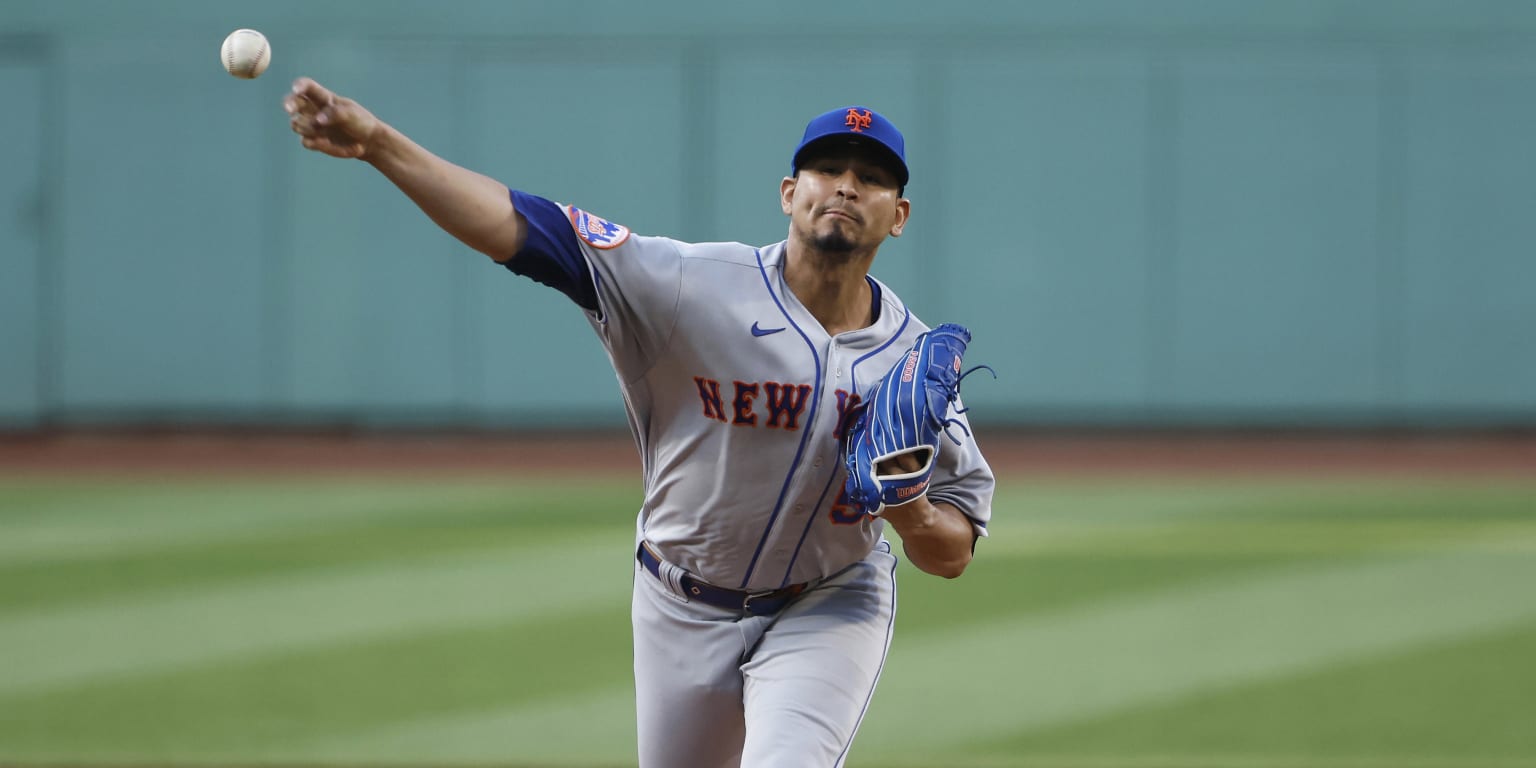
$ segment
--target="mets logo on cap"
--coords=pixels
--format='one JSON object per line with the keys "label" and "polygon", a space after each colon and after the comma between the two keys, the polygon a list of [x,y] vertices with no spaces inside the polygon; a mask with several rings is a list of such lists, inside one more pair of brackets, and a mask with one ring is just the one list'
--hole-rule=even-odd
{"label": "mets logo on cap", "polygon": [[585,243],[599,249],[610,249],[618,246],[625,242],[631,233],[627,227],[613,223],[571,205],[570,210],[571,222],[577,236]]}

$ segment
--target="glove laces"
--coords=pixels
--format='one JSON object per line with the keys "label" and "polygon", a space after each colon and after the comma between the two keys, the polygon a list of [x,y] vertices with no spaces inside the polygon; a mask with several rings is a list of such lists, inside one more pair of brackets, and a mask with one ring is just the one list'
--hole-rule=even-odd
{"label": "glove laces", "polygon": [[[966,377],[978,370],[985,370],[993,376],[994,380],[998,378],[997,373],[989,365],[981,364],[968,369],[957,377],[953,382],[939,382],[947,402],[952,405],[958,400],[960,385]],[[971,432],[963,422],[954,417],[947,417],[938,424],[946,436],[956,445],[962,445],[961,440],[951,431],[951,427],[957,426],[964,432],[966,437],[972,437]],[[956,416],[970,411],[969,407],[955,409]]]}

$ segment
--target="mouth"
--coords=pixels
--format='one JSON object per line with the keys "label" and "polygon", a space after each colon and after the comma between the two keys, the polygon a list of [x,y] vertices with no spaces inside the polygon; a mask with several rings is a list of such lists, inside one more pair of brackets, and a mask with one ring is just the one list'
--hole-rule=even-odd
{"label": "mouth", "polygon": [[855,222],[859,221],[858,217],[852,213],[843,209],[833,208],[823,209],[822,216],[827,217],[840,218]]}

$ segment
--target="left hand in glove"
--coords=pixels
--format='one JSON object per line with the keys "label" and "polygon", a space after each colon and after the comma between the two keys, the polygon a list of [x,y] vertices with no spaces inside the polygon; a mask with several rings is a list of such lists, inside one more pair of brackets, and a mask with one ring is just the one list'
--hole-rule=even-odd
{"label": "left hand in glove", "polygon": [[939,448],[938,436],[950,425],[961,423],[948,414],[958,397],[962,357],[972,336],[966,328],[953,324],[944,324],[919,336],[914,345],[876,385],[867,401],[855,412],[853,425],[845,432],[843,460],[848,473],[845,489],[848,502],[877,517],[885,507],[907,503],[926,493]]}

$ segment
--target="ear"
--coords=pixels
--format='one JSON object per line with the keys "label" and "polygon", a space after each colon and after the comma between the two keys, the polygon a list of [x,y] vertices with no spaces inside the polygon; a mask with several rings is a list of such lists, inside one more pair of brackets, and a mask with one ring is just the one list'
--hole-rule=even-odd
{"label": "ear", "polygon": [[793,195],[797,181],[796,177],[786,177],[782,180],[780,193],[781,199],[781,210],[787,216],[792,214],[792,209]]}
{"label": "ear", "polygon": [[895,221],[892,226],[890,232],[890,236],[895,237],[900,237],[909,218],[910,214],[910,200],[906,198],[902,198],[898,200]]}

